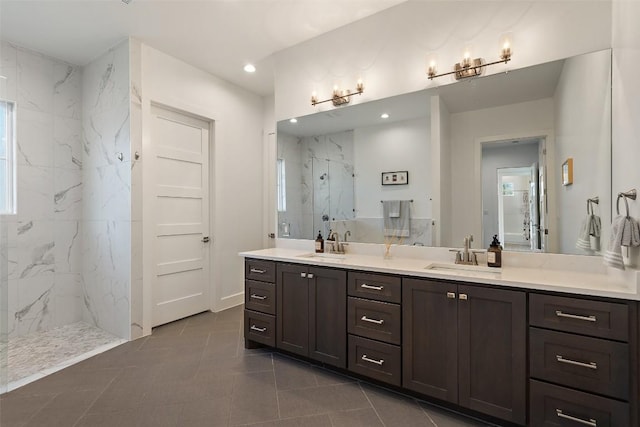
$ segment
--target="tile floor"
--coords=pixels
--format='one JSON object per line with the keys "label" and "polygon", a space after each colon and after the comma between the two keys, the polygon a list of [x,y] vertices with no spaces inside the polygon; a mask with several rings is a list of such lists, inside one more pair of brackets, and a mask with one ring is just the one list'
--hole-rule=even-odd
{"label": "tile floor", "polygon": [[152,336],[129,342],[0,396],[0,423],[2,427],[25,426],[85,427],[112,426],[196,426],[325,427],[420,427],[461,427],[486,425],[442,410],[415,399],[403,396],[264,349],[244,350],[242,335],[242,306],[219,313],[205,313],[154,329]]}

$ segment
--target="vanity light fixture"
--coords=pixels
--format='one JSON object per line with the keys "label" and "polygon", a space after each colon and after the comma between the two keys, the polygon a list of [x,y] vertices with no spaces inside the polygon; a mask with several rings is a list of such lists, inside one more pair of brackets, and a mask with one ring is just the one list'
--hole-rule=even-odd
{"label": "vanity light fixture", "polygon": [[427,70],[428,78],[431,80],[438,77],[454,74],[456,80],[479,76],[483,74],[485,68],[492,65],[503,63],[505,64],[511,60],[512,53],[509,41],[507,39],[502,46],[499,60],[488,63],[484,63],[482,58],[471,59],[470,52],[466,50],[462,61],[454,65],[454,70],[450,72],[438,74],[435,61],[431,61]]}
{"label": "vanity light fixture", "polygon": [[319,101],[318,100],[316,92],[313,92],[311,98],[311,105],[314,106],[318,104],[327,102],[331,101],[334,106],[339,106],[350,102],[350,97],[357,94],[359,95],[363,93],[364,89],[363,81],[360,78],[357,82],[356,90],[352,93],[349,89],[344,90],[340,90],[336,84],[333,90],[333,94],[331,98],[325,100]]}

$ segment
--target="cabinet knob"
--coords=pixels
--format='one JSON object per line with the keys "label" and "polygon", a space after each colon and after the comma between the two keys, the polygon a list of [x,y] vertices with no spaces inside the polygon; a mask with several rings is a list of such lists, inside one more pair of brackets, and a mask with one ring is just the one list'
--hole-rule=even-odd
{"label": "cabinet knob", "polygon": [[310,273],[307,275],[308,280],[309,279],[313,279],[314,275]]}
{"label": "cabinet knob", "polygon": [[460,300],[468,300],[468,298],[467,294],[460,294],[459,297]]}
{"label": "cabinet knob", "polygon": [[450,299],[454,299],[456,298],[456,294],[453,292],[447,292],[447,298]]}
{"label": "cabinet knob", "polygon": [[307,277],[307,273],[303,272],[301,274],[300,272],[300,276],[303,278],[306,278]]}

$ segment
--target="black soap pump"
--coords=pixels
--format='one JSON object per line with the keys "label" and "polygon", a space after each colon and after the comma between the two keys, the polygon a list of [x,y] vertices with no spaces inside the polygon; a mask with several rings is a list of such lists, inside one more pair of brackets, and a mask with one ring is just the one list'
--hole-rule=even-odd
{"label": "black soap pump", "polygon": [[494,235],[493,240],[489,247],[487,251],[487,265],[490,267],[501,267],[501,256],[502,248],[496,234]]}
{"label": "black soap pump", "polygon": [[319,232],[315,242],[315,252],[318,253],[323,253],[324,251],[324,240],[322,236],[320,229]]}

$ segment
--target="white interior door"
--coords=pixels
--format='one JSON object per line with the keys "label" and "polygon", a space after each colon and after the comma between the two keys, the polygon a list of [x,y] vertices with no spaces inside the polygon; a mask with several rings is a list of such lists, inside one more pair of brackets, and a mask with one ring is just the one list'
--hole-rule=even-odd
{"label": "white interior door", "polygon": [[209,123],[197,118],[153,106],[152,113],[151,142],[154,146],[155,194],[155,234],[154,255],[155,275],[152,290],[153,299],[152,324],[156,326],[207,310],[209,305],[209,195]]}

